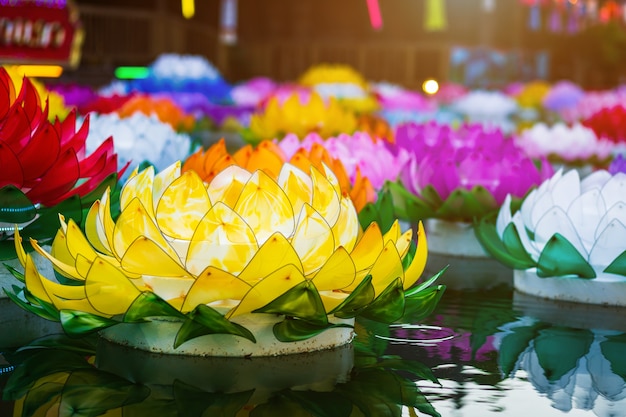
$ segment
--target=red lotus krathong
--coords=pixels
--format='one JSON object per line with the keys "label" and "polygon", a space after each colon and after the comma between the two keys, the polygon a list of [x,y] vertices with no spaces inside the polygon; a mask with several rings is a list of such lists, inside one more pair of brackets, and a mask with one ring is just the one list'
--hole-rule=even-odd
{"label": "red lotus krathong", "polygon": [[[114,187],[123,170],[117,171],[117,155],[113,153],[113,140],[109,139],[90,155],[86,155],[85,144],[89,128],[87,118],[77,131],[75,110],[63,121],[48,122],[48,105],[42,106],[41,100],[29,79],[24,80],[21,90],[17,92],[7,72],[0,67],[0,167],[0,259],[10,259],[15,257],[12,240],[13,228],[16,223],[27,235],[44,242],[53,238],[56,231],[57,214],[69,215],[80,223],[84,209],[90,206],[106,187]],[[46,228],[46,219],[52,219],[53,228]]]}

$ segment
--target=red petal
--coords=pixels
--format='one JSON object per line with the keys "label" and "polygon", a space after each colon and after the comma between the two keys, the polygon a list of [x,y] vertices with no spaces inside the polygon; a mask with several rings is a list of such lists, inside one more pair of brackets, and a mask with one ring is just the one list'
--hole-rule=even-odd
{"label": "red petal", "polygon": [[79,164],[75,154],[70,148],[61,154],[56,164],[51,167],[38,184],[33,187],[30,191],[25,194],[34,202],[40,202],[47,206],[51,206],[61,201],[65,198],[65,194],[72,190],[79,178]]}
{"label": "red petal", "polygon": [[51,124],[46,122],[44,127],[36,132],[31,139],[21,151],[18,155],[24,169],[25,181],[37,179],[53,166],[60,152],[60,147],[58,134]]}
{"label": "red petal", "polygon": [[23,187],[24,180],[23,175],[23,170],[18,158],[10,148],[10,147],[0,141],[0,187],[3,187],[8,184],[12,184],[19,188]]}
{"label": "red petal", "polygon": [[14,102],[16,98],[15,86],[14,85],[11,78],[6,70],[2,67],[0,67],[0,119],[3,119],[7,114],[11,106]]}
{"label": "red petal", "polygon": [[16,102],[9,111],[3,122],[0,126],[0,140],[10,147],[14,153],[18,153],[21,149],[30,139],[32,134],[30,121],[27,116],[24,109]]}

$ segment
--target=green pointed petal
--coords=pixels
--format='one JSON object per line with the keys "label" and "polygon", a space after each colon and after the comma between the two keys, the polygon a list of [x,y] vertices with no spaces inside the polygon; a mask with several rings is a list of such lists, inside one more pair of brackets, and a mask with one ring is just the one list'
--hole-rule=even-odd
{"label": "green pointed petal", "polygon": [[536,265],[534,261],[527,252],[522,243],[514,223],[509,223],[503,232],[502,241],[508,253],[518,261],[517,265],[521,268],[516,269],[526,269],[534,267]]}
{"label": "green pointed petal", "polygon": [[539,277],[561,276],[573,274],[581,278],[596,278],[595,272],[591,266],[568,240],[558,233],[554,234],[545,246],[541,254],[537,263],[537,272]]}
{"label": "green pointed petal", "polygon": [[391,323],[399,319],[403,316],[405,308],[405,298],[402,280],[399,277],[386,287],[386,288],[377,298],[362,311],[359,314],[359,315],[371,320],[388,323]]}
{"label": "green pointed petal", "polygon": [[582,357],[588,354],[594,339],[594,336],[591,330],[583,329],[576,329],[561,327],[550,327],[539,332],[539,336],[534,339],[533,343],[538,362],[543,370],[548,381],[553,382],[559,381],[562,377],[577,367]]}
{"label": "green pointed petal", "polygon": [[60,320],[64,330],[69,335],[75,336],[93,333],[117,324],[120,323],[116,320],[107,318],[84,312],[73,310],[60,310]]}
{"label": "green pointed petal", "polygon": [[15,278],[23,283],[25,282],[24,273],[18,271],[18,270],[11,266],[7,264],[3,264],[3,265]]}
{"label": "green pointed petal", "polygon": [[233,393],[225,393],[221,392],[215,393],[203,391],[195,387],[186,384],[179,380],[175,380],[172,387],[174,399],[180,416],[207,416],[236,417],[237,413],[248,403],[255,390],[251,390]]}
{"label": "green pointed petal", "polygon": [[390,192],[388,189],[384,189],[379,192],[375,203],[368,203],[358,214],[361,227],[365,230],[372,222],[376,222],[379,226],[382,233],[386,233],[392,226],[396,219],[392,197]]}
{"label": "green pointed petal", "polygon": [[507,249],[507,248],[498,235],[495,224],[486,217],[474,223],[474,228],[475,236],[487,253],[488,253],[499,262],[513,269],[523,270],[536,265],[534,262],[530,265],[512,255]]}
{"label": "green pointed petal", "polygon": [[320,296],[313,282],[307,279],[284,293],[263,307],[253,311],[253,313],[271,313],[297,317],[315,324],[324,325],[328,323],[328,319]]}
{"label": "green pointed petal", "polygon": [[436,208],[430,206],[428,202],[419,198],[418,196],[412,194],[399,184],[390,182],[388,186],[393,202],[396,216],[408,221],[417,221],[422,219],[435,217],[435,212]]}
{"label": "green pointed petal", "polygon": [[421,190],[421,195],[424,200],[432,207],[440,207],[443,203],[443,201],[439,194],[433,186],[429,184]]}
{"label": "green pointed petal", "polygon": [[405,304],[404,315],[402,316],[400,321],[404,323],[416,323],[421,321],[430,315],[434,310],[442,296],[446,288],[444,285],[439,285],[435,287],[430,287],[406,297],[404,300]]}
{"label": "green pointed petal", "polygon": [[343,302],[330,312],[332,314],[339,318],[353,318],[358,315],[360,311],[373,301],[375,295],[375,291],[371,281],[372,278],[370,274],[361,282]]}
{"label": "green pointed petal", "polygon": [[626,276],[626,251],[623,251],[618,257],[614,259],[611,263],[604,271],[605,272],[619,275]]}
{"label": "green pointed petal", "polygon": [[205,305],[198,305],[193,311],[189,313],[188,318],[181,327],[176,337],[173,348],[177,348],[184,343],[194,338],[205,335],[214,334],[228,334],[242,337],[247,339],[256,344],[255,336],[246,328],[236,323],[229,321],[221,314],[215,310]]}
{"label": "green pointed petal", "polygon": [[483,206],[482,201],[486,199],[484,193],[477,192],[481,196],[481,200],[477,199],[474,190],[470,191],[458,188],[452,192],[437,211],[437,217],[450,220],[466,220],[471,221],[477,218],[481,218],[490,212],[498,207],[489,207]]}
{"label": "green pointed petal", "polygon": [[41,301],[42,305],[36,304],[38,303],[33,304],[25,301],[17,294],[23,290],[17,287],[13,286],[13,293],[6,288],[3,289],[8,298],[10,299],[21,308],[47,320],[54,321],[60,321],[59,312],[55,310],[51,304],[45,306],[45,302]]}
{"label": "green pointed petal", "polygon": [[34,219],[37,214],[37,209],[23,192],[13,185],[7,185],[7,186],[0,188],[0,222],[7,223],[24,223]]}
{"label": "green pointed petal", "polygon": [[405,291],[405,298],[414,296],[431,286],[435,282],[446,272],[449,267],[447,264],[444,268],[427,280],[420,283],[410,288]]}
{"label": "green pointed petal", "polygon": [[415,360],[410,360],[395,356],[389,356],[387,357],[382,357],[374,366],[384,369],[392,369],[398,371],[402,371],[409,372],[420,379],[425,379],[437,384],[440,383],[433,373],[432,369],[422,362]]}
{"label": "green pointed petal", "polygon": [[301,319],[285,318],[285,320],[275,324],[273,328],[274,335],[280,342],[291,342],[305,340],[323,332],[324,331],[331,328],[342,327],[353,327],[346,324],[335,324],[327,323],[324,325],[312,323]]}
{"label": "green pointed petal", "polygon": [[157,295],[151,292],[142,292],[131,305],[125,314],[123,320],[125,322],[139,322],[143,321],[148,317],[172,317],[185,318],[185,315],[183,314]]}
{"label": "green pointed petal", "polygon": [[498,364],[503,375],[509,377],[514,371],[520,355],[528,348],[532,340],[538,336],[539,331],[547,327],[548,326],[536,323],[531,326],[516,327],[511,329],[512,333],[506,335],[502,340],[500,346],[498,358]]}

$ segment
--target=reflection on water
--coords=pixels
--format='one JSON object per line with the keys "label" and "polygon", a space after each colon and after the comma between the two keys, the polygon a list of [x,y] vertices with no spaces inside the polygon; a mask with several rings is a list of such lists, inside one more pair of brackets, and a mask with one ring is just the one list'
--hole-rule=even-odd
{"label": "reflection on water", "polygon": [[0,360],[0,382],[4,397],[0,405],[0,416],[95,416],[107,412],[106,416],[257,416],[399,416],[432,415],[472,417],[494,416],[617,417],[626,415],[626,309],[555,302],[522,295],[506,287],[479,291],[448,291],[433,314],[424,322],[390,326],[364,321],[357,326],[358,337],[349,348],[286,359],[242,360],[168,358],[89,340],[79,341],[56,337],[41,339],[36,346],[18,351],[4,350],[6,361]]}

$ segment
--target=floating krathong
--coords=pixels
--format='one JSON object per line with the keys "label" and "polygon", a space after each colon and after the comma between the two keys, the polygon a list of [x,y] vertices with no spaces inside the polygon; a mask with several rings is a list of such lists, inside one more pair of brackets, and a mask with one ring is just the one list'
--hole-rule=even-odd
{"label": "floating krathong", "polygon": [[42,106],[39,96],[29,79],[24,79],[21,90],[17,92],[7,72],[0,68],[0,187],[0,260],[16,258],[13,239],[13,231],[16,223],[24,236],[36,238],[42,244],[48,244],[56,234],[58,213],[75,218],[77,223],[82,223],[83,213],[102,193],[106,187],[114,188],[123,170],[118,173],[117,155],[113,151],[113,143],[110,138],[87,155],[85,147],[89,126],[88,118],[77,130],[75,111],[71,111],[62,123],[57,119],[54,123],[48,122],[48,107]]}
{"label": "floating krathong", "polygon": [[257,143],[262,140],[282,139],[287,133],[292,133],[302,138],[313,131],[325,138],[342,133],[353,133],[358,125],[354,114],[344,109],[336,100],[331,98],[326,103],[317,93],[310,93],[303,101],[302,93],[291,94],[282,104],[279,97],[271,97],[262,111],[251,116],[250,120],[249,133],[245,138],[251,142]]}
{"label": "floating krathong", "polygon": [[626,305],[626,244],[624,237],[626,230],[626,174],[620,173],[612,175],[602,170],[593,173],[581,180],[576,169],[563,174],[561,170],[523,199],[519,210],[515,210],[508,196],[499,212],[495,224],[483,219],[477,230],[477,235],[484,247],[492,256],[515,270],[515,288],[522,292],[547,298],[598,304]]}
{"label": "floating krathong", "polygon": [[116,111],[121,118],[129,117],[138,112],[150,116],[155,115],[161,121],[170,125],[176,131],[183,131],[188,132],[193,129],[195,122],[194,117],[190,114],[185,114],[181,108],[173,101],[167,97],[157,97],[145,95],[135,95],[127,101]]}
{"label": "floating krathong", "polygon": [[262,170],[251,172],[233,165],[222,170],[206,185],[194,170],[181,173],[179,162],[155,175],[152,167],[132,175],[123,187],[120,198],[121,213],[115,222],[111,216],[109,190],[91,207],[83,233],[73,220],[61,218],[61,227],[49,253],[32,240],[34,248],[52,263],[59,274],[71,280],[72,285],[41,275],[16,238],[16,248],[25,272],[16,274],[24,286],[14,294],[24,308],[48,318],[59,320],[67,333],[75,335],[98,331],[106,338],[143,349],[182,354],[222,356],[266,356],[327,348],[349,343],[353,336],[352,321],[355,315],[390,323],[409,313],[429,314],[441,295],[444,287],[431,285],[435,278],[413,287],[425,267],[427,249],[424,230],[419,224],[417,246],[412,238],[412,230],[402,233],[397,223],[384,235],[374,222],[363,232],[351,200],[341,192],[336,176],[326,167],[321,171],[311,166],[308,173],[284,163],[276,181]]}
{"label": "floating krathong", "polygon": [[176,161],[186,158],[193,150],[191,138],[186,134],[177,132],[168,124],[161,121],[155,116],[148,116],[140,112],[136,112],[129,117],[121,118],[115,113],[100,115],[90,114],[89,132],[86,143],[88,153],[94,150],[110,137],[114,137],[114,147],[118,154],[120,164],[124,165],[128,164],[131,170],[145,163],[151,164],[159,171],[164,169]]}
{"label": "floating krathong", "polygon": [[183,171],[192,170],[196,171],[205,182],[209,182],[223,169],[231,165],[237,165],[250,171],[261,169],[273,179],[277,179],[284,163],[288,162],[305,171],[309,171],[310,167],[314,166],[319,170],[324,171],[324,164],[331,169],[337,179],[342,193],[349,195],[358,213],[367,203],[375,201],[376,193],[369,179],[356,172],[353,178],[339,158],[334,157],[322,146],[318,144],[307,148],[292,142],[299,142],[298,138],[293,135],[288,135],[285,139],[294,145],[284,150],[278,145],[271,141],[263,141],[255,147],[246,145],[230,155],[224,140],[222,139],[205,151],[200,149],[190,156],[183,165]]}
{"label": "floating krathong", "polygon": [[462,96],[451,104],[451,109],[464,116],[467,122],[474,123],[479,123],[488,128],[498,128],[508,133],[514,131],[514,125],[511,118],[518,109],[518,105],[514,99],[499,91],[475,90]]}

